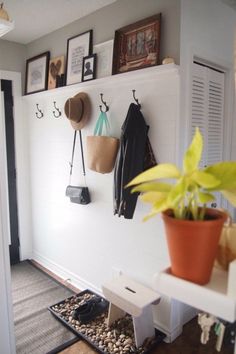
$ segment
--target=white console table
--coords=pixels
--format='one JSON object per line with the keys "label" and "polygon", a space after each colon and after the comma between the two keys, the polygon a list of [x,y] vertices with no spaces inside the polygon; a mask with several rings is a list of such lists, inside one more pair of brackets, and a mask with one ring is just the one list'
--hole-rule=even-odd
{"label": "white console table", "polygon": [[[156,277],[156,287],[161,294],[166,295],[202,311],[204,311],[229,322],[234,322],[236,319],[236,296],[228,296],[228,273],[214,268],[210,282],[204,286],[198,285],[174,276],[170,272],[169,268],[159,273]],[[236,339],[235,341],[234,354],[236,354]],[[234,281],[236,284],[236,278]]]}

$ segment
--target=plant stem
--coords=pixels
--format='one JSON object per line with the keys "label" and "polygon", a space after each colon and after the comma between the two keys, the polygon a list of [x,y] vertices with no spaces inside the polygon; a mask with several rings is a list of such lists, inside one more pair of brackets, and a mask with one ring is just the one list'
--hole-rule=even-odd
{"label": "plant stem", "polygon": [[204,218],[206,210],[206,204],[204,204],[200,211],[199,215],[199,219],[202,220],[204,220]]}

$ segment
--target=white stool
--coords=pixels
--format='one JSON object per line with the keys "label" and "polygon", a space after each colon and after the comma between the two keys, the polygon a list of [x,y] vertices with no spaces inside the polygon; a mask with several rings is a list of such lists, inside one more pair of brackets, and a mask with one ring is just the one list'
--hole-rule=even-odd
{"label": "white stool", "polygon": [[109,302],[108,325],[109,326],[118,319],[124,317],[125,313],[132,315],[133,322],[135,341],[136,347],[141,346],[146,338],[155,336],[155,331],[153,323],[152,309],[151,304],[158,304],[160,300],[160,295],[148,288],[123,275],[121,275],[104,284],[102,288],[104,295]]}

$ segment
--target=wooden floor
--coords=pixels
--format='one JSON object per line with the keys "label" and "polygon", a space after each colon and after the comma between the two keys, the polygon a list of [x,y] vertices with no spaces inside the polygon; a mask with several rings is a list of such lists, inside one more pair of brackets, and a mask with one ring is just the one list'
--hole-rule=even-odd
{"label": "wooden floor", "polygon": [[[216,337],[212,331],[209,342],[205,345],[200,344],[200,329],[197,323],[197,319],[194,319],[184,326],[182,335],[177,338],[173,343],[168,344],[163,342],[156,347],[150,354],[215,354],[219,353],[215,349],[215,345]],[[79,341],[70,347],[61,352],[61,354],[96,354],[98,353],[94,350],[87,344],[83,341]],[[220,354],[233,354],[233,346],[223,346]]]}
{"label": "wooden floor", "polygon": [[97,354],[97,352],[93,350],[90,346],[83,341],[79,341],[70,347],[66,349],[59,353],[68,354]]}

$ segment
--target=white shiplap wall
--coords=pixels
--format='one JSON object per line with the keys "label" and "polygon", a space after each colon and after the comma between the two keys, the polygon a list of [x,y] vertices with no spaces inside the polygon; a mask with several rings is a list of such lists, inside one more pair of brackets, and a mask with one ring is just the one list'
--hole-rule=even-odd
{"label": "white shiplap wall", "polygon": [[[154,274],[168,265],[169,261],[164,232],[160,216],[146,223],[141,222],[149,207],[138,202],[133,220],[126,220],[113,215],[113,173],[103,175],[87,170],[87,182],[91,195],[92,203],[85,206],[70,203],[65,196],[65,189],[68,183],[69,163],[71,156],[73,133],[71,125],[63,112],[61,119],[54,119],[53,114],[53,100],[62,111],[67,98],[81,91],[88,92],[92,103],[92,116],[90,122],[82,131],[86,159],[86,136],[93,133],[94,126],[99,113],[100,93],[104,93],[104,99],[110,107],[109,114],[114,136],[120,137],[120,128],[125,118],[129,105],[133,101],[131,89],[136,89],[136,96],[141,101],[143,115],[150,126],[149,137],[158,162],[176,162],[178,149],[177,142],[177,128],[179,117],[179,67],[173,64],[168,64],[70,86],[24,97],[24,105],[27,111],[29,139],[31,188],[33,243],[33,258],[63,277],[68,278],[81,289],[88,287],[100,293],[103,283],[112,276],[115,268],[151,287]],[[79,148],[76,152],[72,184],[77,182],[82,183]],[[35,115],[37,102],[44,113],[44,118],[38,120]],[[163,319],[163,328],[168,326]]]}

